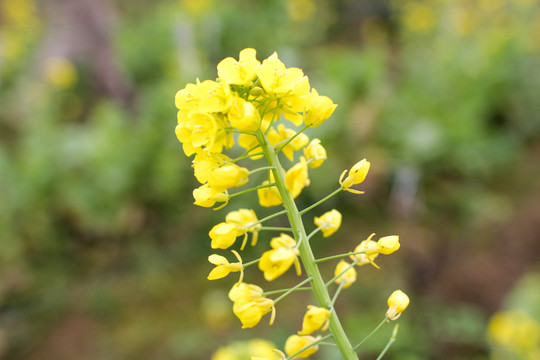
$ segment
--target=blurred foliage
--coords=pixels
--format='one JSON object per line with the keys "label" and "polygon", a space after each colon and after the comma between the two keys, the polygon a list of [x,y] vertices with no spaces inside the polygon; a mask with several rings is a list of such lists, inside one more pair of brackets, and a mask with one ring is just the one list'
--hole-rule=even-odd
{"label": "blurred foliage", "polygon": [[[538,248],[527,248],[508,264],[508,280],[498,276],[484,298],[460,298],[455,286],[471,288],[478,259],[502,267],[493,249],[504,248],[502,259],[509,259],[507,239],[497,248],[497,224],[519,218],[520,203],[538,191],[538,154],[540,126],[540,73],[540,6],[533,0],[442,0],[364,1],[295,0],[71,1],[0,0],[0,357],[11,359],[125,358],[130,359],[205,359],[219,346],[240,339],[262,336],[262,329],[240,333],[225,293],[208,292],[204,279],[211,266],[204,262],[208,247],[207,229],[224,216],[221,212],[209,215],[192,206],[193,175],[173,132],[175,122],[174,93],[193,79],[214,77],[216,61],[253,46],[263,59],[276,50],[287,65],[300,64],[318,90],[340,104],[332,120],[311,133],[327,142],[330,161],[315,176],[300,205],[307,205],[334,187],[339,173],[360,157],[369,157],[374,165],[360,208],[356,198],[338,199],[323,207],[337,205],[359,219],[342,227],[342,244],[315,243],[317,251],[327,254],[349,249],[370,234],[358,231],[368,224],[380,233],[405,231],[401,256],[392,267],[402,269],[392,274],[368,269],[362,286],[343,297],[341,309],[355,309],[346,318],[352,334],[367,334],[383,317],[386,292],[391,288],[411,288],[411,310],[402,318],[398,341],[386,357],[399,359],[454,358],[488,358],[488,345],[483,341],[488,315],[500,305],[505,292],[538,253]],[[290,328],[263,328],[278,345],[298,326],[300,317],[285,299],[277,317],[290,320]],[[390,336],[389,328],[364,349],[366,358],[375,357]],[[72,349],[53,340],[68,334],[77,337]],[[338,358],[331,348],[322,348],[320,358]],[[524,305],[530,297],[523,296],[513,302]],[[524,232],[509,240],[524,241]],[[246,208],[254,203],[236,203]]]}

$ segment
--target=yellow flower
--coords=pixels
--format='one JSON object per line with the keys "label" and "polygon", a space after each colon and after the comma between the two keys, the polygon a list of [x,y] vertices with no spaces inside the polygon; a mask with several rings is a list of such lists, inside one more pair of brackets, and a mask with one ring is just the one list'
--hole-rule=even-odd
{"label": "yellow flower", "polygon": [[261,119],[259,113],[255,107],[251,102],[248,102],[237,96],[234,96],[227,116],[232,127],[245,132],[254,132],[259,129],[261,123]]}
{"label": "yellow flower", "polygon": [[263,289],[258,286],[241,282],[234,285],[229,292],[228,296],[230,300],[234,302],[241,301],[250,301],[257,298],[262,297]]}
{"label": "yellow flower", "polygon": [[258,323],[265,314],[271,311],[272,313],[270,321],[270,325],[273,323],[275,316],[274,302],[270,299],[261,296],[263,292],[261,288],[255,285],[243,283],[236,283],[231,289],[229,293],[229,298],[234,302],[233,309],[234,314],[239,318],[243,325],[242,328],[249,328],[258,324]]}
{"label": "yellow flower", "polygon": [[185,88],[177,92],[175,96],[175,102],[176,106],[179,110],[187,112],[208,113],[225,113],[229,108],[231,100],[231,92],[229,86],[226,84],[210,80],[206,80],[201,83],[197,78],[196,84],[187,84]]}
{"label": "yellow flower", "polygon": [[320,96],[316,90],[312,88],[312,92],[307,96],[308,101],[307,102],[304,118],[304,123],[310,127],[317,127],[321,124],[332,115],[337,106],[331,99],[326,96]]}
{"label": "yellow flower", "polygon": [[[285,347],[285,351],[289,357],[291,356],[299,351],[305,347],[320,339],[320,337],[306,336],[292,335],[286,340]],[[306,358],[312,355],[318,351],[318,345],[314,345],[294,356],[294,358]]]}
{"label": "yellow flower", "polygon": [[239,280],[239,283],[241,283],[243,278],[243,267],[242,260],[240,256],[236,251],[232,250],[233,253],[239,262],[235,263],[229,263],[225,257],[215,254],[210,255],[208,259],[211,264],[217,265],[210,273],[207,278],[209,280],[213,280],[223,278],[227,276],[231,272],[241,272]]}
{"label": "yellow flower", "polygon": [[276,351],[274,343],[261,339],[252,339],[245,341],[236,341],[229,344],[227,346],[221,347],[212,355],[211,360],[244,360],[248,358],[258,360],[278,360],[281,358],[276,354],[280,351]]}
{"label": "yellow flower", "polygon": [[274,249],[276,249],[280,247],[293,248],[297,245],[296,244],[295,239],[290,236],[284,233],[281,233],[280,236],[272,238],[270,242],[270,246]]}
{"label": "yellow flower", "polygon": [[400,237],[396,235],[392,235],[390,236],[386,236],[379,239],[377,243],[379,247],[380,248],[379,253],[387,255],[392,253],[396,251],[400,248],[399,238]]}
{"label": "yellow flower", "polygon": [[229,197],[227,191],[223,192],[218,192],[211,188],[208,184],[204,184],[198,188],[193,190],[193,196],[195,200],[194,204],[203,207],[211,207],[217,202],[224,202],[223,207],[228,203]]}
{"label": "yellow flower", "polygon": [[370,263],[379,270],[379,266],[375,264],[373,260],[378,257],[380,248],[377,242],[371,240],[375,233],[373,233],[365,240],[360,243],[354,250],[354,252],[359,252],[363,251],[363,254],[359,254],[351,255],[351,260],[360,260],[357,262],[357,266],[362,266]]}
{"label": "yellow flower", "polygon": [[308,146],[304,148],[304,154],[307,160],[308,164],[311,168],[317,168],[321,166],[323,162],[327,159],[326,149],[321,145],[321,141],[318,139],[313,139],[308,145]]}
{"label": "yellow flower", "polygon": [[308,335],[318,330],[325,331],[328,329],[331,313],[327,308],[319,307],[311,305],[308,305],[308,310],[304,316],[303,321],[302,330],[297,333],[300,335]]}
{"label": "yellow flower", "polygon": [[190,113],[180,110],[178,113],[178,124],[175,129],[176,136],[183,146],[186,156],[190,156],[196,152],[200,152],[203,148],[208,151],[217,153],[221,152],[223,147],[230,147],[230,143],[225,128],[226,124],[221,116],[205,113]]}
{"label": "yellow flower", "polygon": [[336,267],[334,274],[335,277],[342,273],[335,281],[338,285],[343,283],[343,288],[347,288],[356,281],[357,275],[356,271],[353,266],[351,266],[347,261],[341,260]]}
{"label": "yellow flower", "polygon": [[[268,134],[268,140],[272,146],[281,147],[280,143],[284,143],[291,138],[297,134],[294,130],[286,128],[283,124],[279,124],[276,132],[275,128],[271,128]],[[294,158],[294,152],[299,150],[306,146],[309,142],[309,138],[303,132],[297,136],[285,146],[283,147],[282,151],[291,162]]]}
{"label": "yellow flower", "polygon": [[278,237],[274,237],[270,242],[272,250],[264,252],[259,262],[259,268],[264,274],[265,279],[268,281],[272,281],[284,273],[294,264],[298,275],[302,274],[301,273],[300,265],[298,260],[299,250],[295,248],[296,243],[293,238],[285,234],[282,234]]}
{"label": "yellow flower", "polygon": [[[238,138],[238,145],[247,150],[251,150],[247,154],[252,154],[256,153],[261,152],[261,148],[257,146],[258,142],[256,136],[249,134],[240,134]],[[264,155],[260,154],[262,155],[253,156],[249,157],[254,160],[258,159],[264,156]]]}
{"label": "yellow flower", "polygon": [[238,211],[234,211],[227,214],[226,218],[226,222],[233,224],[236,226],[238,236],[245,235],[241,248],[242,251],[247,241],[247,232],[252,232],[253,236],[251,245],[254,246],[256,245],[258,237],[258,232],[263,225],[259,224],[252,226],[253,224],[258,222],[258,219],[253,209],[239,209]]}
{"label": "yellow flower", "polygon": [[277,95],[279,97],[289,95],[304,95],[308,93],[310,88],[309,81],[300,68],[286,68],[284,64],[279,59],[277,53],[274,52],[269,58],[264,60],[257,73],[262,86],[266,92]]}
{"label": "yellow flower", "polygon": [[194,169],[194,174],[197,180],[202,184],[207,183],[210,177],[211,172],[215,169],[219,167],[224,163],[229,160],[229,157],[223,154],[219,153],[198,153],[192,162],[192,166]]}
{"label": "yellow flower", "polygon": [[343,180],[344,177],[347,172],[347,169],[342,173],[339,181],[345,190],[353,193],[360,194],[365,192],[356,190],[350,188],[351,186],[362,183],[365,179],[369,170],[370,166],[370,162],[364,159],[354,165],[349,171],[349,175]]}
{"label": "yellow flower", "polygon": [[491,318],[489,322],[487,331],[490,342],[496,345],[501,346],[518,354],[522,354],[524,359],[538,359],[537,355],[540,347],[540,324],[530,315],[521,311],[511,310],[495,313]]}
{"label": "yellow flower", "polygon": [[300,157],[300,161],[287,171],[285,177],[285,183],[287,188],[290,192],[294,198],[298,197],[302,191],[304,187],[309,185],[308,168],[307,163],[304,157]]}
{"label": "yellow flower", "polygon": [[[291,248],[279,247],[281,248],[274,249],[264,252],[259,262],[259,268],[264,274],[265,279],[268,281],[272,281],[287,271],[293,264],[298,263],[299,249]],[[297,266],[297,274],[300,275],[298,272],[299,266]]]}
{"label": "yellow flower", "polygon": [[248,182],[249,170],[243,167],[241,167],[233,163],[229,163],[217,168],[212,170],[208,179],[208,184],[217,191],[223,191],[229,188],[242,186]]}
{"label": "yellow flower", "polygon": [[342,216],[340,212],[334,209],[328,212],[327,212],[320,217],[315,217],[314,220],[315,225],[322,227],[321,231],[323,232],[323,237],[327,237],[335,233],[339,229],[342,220]]}
{"label": "yellow flower", "polygon": [[[258,324],[264,315],[270,312],[275,313],[274,302],[270,299],[268,299],[263,297],[263,298],[253,300],[253,301],[243,303],[235,302],[233,305],[233,313],[238,317],[242,324],[242,328],[251,328]],[[273,323],[274,315],[272,315],[271,317],[270,326]]]}
{"label": "yellow flower", "polygon": [[211,240],[211,249],[226,249],[233,245],[236,240],[237,234],[237,230],[235,225],[233,224],[223,222],[214,226],[211,230],[209,234]]}
{"label": "yellow flower", "polygon": [[390,320],[395,320],[400,317],[401,313],[406,309],[410,302],[409,298],[405,293],[400,290],[395,290],[390,296],[387,301],[389,308],[385,316]]}
{"label": "yellow flower", "polygon": [[[269,207],[278,205],[282,204],[282,200],[278,189],[275,185],[270,187],[267,187],[258,189],[257,192],[259,200],[260,205],[264,207]],[[265,185],[276,182],[274,178],[273,173],[270,173],[269,180],[263,182],[262,185]]]}
{"label": "yellow flower", "polygon": [[247,86],[251,85],[258,69],[260,68],[261,64],[256,58],[256,50],[251,48],[246,48],[240,52],[238,61],[231,57],[226,58],[219,63],[217,67],[219,78],[226,83],[234,85],[245,85]]}

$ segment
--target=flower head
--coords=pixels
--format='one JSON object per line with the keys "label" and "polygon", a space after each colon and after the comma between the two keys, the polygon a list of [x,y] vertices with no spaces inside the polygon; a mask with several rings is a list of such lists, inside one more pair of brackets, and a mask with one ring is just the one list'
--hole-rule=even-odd
{"label": "flower head", "polygon": [[386,236],[379,239],[377,243],[380,249],[379,248],[379,253],[386,255],[388,255],[396,251],[400,248],[399,238],[400,237],[396,235],[392,235],[390,236]]}
{"label": "flower head", "polygon": [[351,186],[362,183],[365,179],[369,170],[370,166],[370,162],[364,159],[357,163],[348,171],[349,173],[347,177],[343,180],[344,177],[347,172],[347,170],[344,171],[341,176],[339,181],[342,186],[345,190],[353,193],[362,194],[363,192],[358,190],[350,189]]}
{"label": "flower head", "polygon": [[307,163],[304,157],[300,157],[300,161],[292,167],[286,172],[285,179],[286,186],[294,198],[298,197],[302,191],[304,187],[309,185],[310,181],[309,180]]}
{"label": "flower head", "polygon": [[251,48],[246,48],[240,52],[238,61],[230,57],[223,59],[217,66],[219,78],[228,84],[235,85],[251,85],[261,64],[256,58],[256,50]]}
{"label": "flower head", "polygon": [[217,202],[224,202],[223,206],[227,204],[229,197],[227,191],[222,192],[218,192],[207,184],[204,184],[198,188],[193,190],[193,196],[195,200],[194,204],[203,207],[212,207]]}
{"label": "flower head", "polygon": [[329,325],[329,321],[331,314],[330,310],[326,308],[308,305],[308,310],[304,316],[303,321],[302,330],[297,333],[300,335],[308,335],[320,329],[322,331],[326,331]]}
{"label": "flower head", "polygon": [[227,276],[231,272],[241,272],[239,282],[240,283],[242,282],[243,274],[243,267],[242,260],[240,256],[236,251],[232,250],[233,254],[234,254],[238,261],[237,263],[229,263],[225,257],[215,254],[210,255],[208,259],[210,263],[211,263],[217,266],[212,270],[208,276],[208,280],[213,280],[223,278]]}
{"label": "flower head", "polygon": [[269,312],[272,312],[270,323],[271,325],[273,323],[275,316],[274,302],[272,300],[262,296],[263,290],[259,287],[251,284],[241,283],[236,283],[231,289],[229,293],[229,298],[234,302],[233,307],[234,314],[239,318],[243,325],[242,328],[250,328],[258,324],[262,317]]}
{"label": "flower head", "polygon": [[280,236],[272,239],[270,243],[273,249],[265,252],[264,252],[259,262],[259,269],[264,272],[264,276],[267,281],[271,281],[282,275],[284,273],[294,264],[299,276],[301,273],[300,265],[298,260],[299,250],[295,248],[296,242],[289,236],[285,234],[281,234]]}
{"label": "flower head", "polygon": [[[298,335],[292,335],[286,340],[285,347],[285,351],[289,357],[291,356],[307,346],[308,346],[321,338],[307,335],[302,336]],[[306,358],[312,355],[318,351],[318,345],[314,345],[294,356],[294,358]]]}
{"label": "flower head", "polygon": [[400,317],[401,313],[408,307],[410,301],[408,296],[400,290],[395,290],[390,296],[387,301],[389,308],[386,314],[386,317],[391,320],[395,320]]}
{"label": "flower head", "polygon": [[340,212],[334,209],[328,212],[327,212],[320,217],[315,217],[314,220],[315,225],[322,227],[321,230],[323,232],[323,236],[326,237],[330,236],[338,230],[341,224],[342,216]]}
{"label": "flower head", "polygon": [[356,271],[353,266],[347,262],[343,260],[341,260],[336,267],[334,274],[335,277],[340,276],[334,282],[338,284],[343,284],[343,288],[347,288],[351,285],[356,281],[357,275]]}
{"label": "flower head", "polygon": [[318,139],[313,139],[304,149],[304,154],[307,160],[309,167],[313,168],[317,168],[322,165],[322,164],[327,158],[326,149],[321,145],[321,141]]}
{"label": "flower head", "polygon": [[326,96],[322,96],[313,88],[311,92],[307,97],[307,101],[304,118],[304,123],[309,126],[313,128],[318,126],[332,115],[337,106],[331,99]]}
{"label": "flower head", "polygon": [[352,260],[357,261],[357,266],[362,266],[371,263],[374,267],[379,268],[379,266],[375,264],[373,260],[378,257],[380,248],[376,241],[371,240],[376,233],[373,233],[365,240],[360,243],[354,250],[354,252],[364,252],[350,256]]}
{"label": "flower head", "polygon": [[249,170],[243,167],[241,167],[233,163],[229,163],[220,167],[213,169],[210,173],[208,180],[208,184],[217,191],[223,191],[229,188],[242,186],[247,183],[249,174]]}
{"label": "flower head", "polygon": [[244,248],[247,241],[247,233],[252,231],[253,235],[252,242],[252,246],[256,245],[258,237],[258,231],[262,228],[262,224],[252,225],[258,222],[258,219],[253,209],[239,209],[239,210],[228,213],[226,217],[226,222],[230,223],[235,225],[237,230],[238,236],[244,234],[244,239],[242,243],[241,250]]}
{"label": "flower head", "polygon": [[209,235],[212,241],[211,246],[212,249],[226,249],[233,245],[238,235],[236,225],[224,222],[223,222],[214,226],[210,231]]}

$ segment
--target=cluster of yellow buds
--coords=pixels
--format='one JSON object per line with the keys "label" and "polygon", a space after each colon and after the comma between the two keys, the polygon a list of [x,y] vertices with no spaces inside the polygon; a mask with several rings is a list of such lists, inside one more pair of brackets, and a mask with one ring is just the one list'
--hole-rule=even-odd
{"label": "cluster of yellow buds", "polygon": [[[253,209],[240,209],[227,213],[224,221],[217,224],[209,231],[210,248],[222,250],[237,246],[239,251],[244,250],[251,232],[251,245],[256,246],[261,231],[280,231],[281,235],[270,238],[269,248],[257,259],[245,263],[237,250],[231,250],[238,262],[231,262],[224,256],[212,253],[207,260],[215,266],[208,276],[209,280],[222,279],[232,272],[239,272],[240,276],[229,292],[233,312],[245,328],[255,327],[266,314],[270,313],[270,324],[274,323],[277,302],[297,290],[312,290],[319,305],[308,305],[299,333],[289,336],[284,347],[285,353],[275,349],[282,359],[305,358],[316,352],[325,339],[332,338],[346,360],[357,358],[333,307],[340,291],[355,282],[357,277],[355,267],[370,263],[377,267],[373,260],[380,254],[390,254],[400,247],[398,236],[386,236],[374,242],[371,235],[352,252],[315,260],[309,240],[320,231],[325,238],[337,233],[341,225],[343,215],[335,209],[313,218],[316,228],[308,236],[301,219],[302,215],[341,191],[359,194],[364,193],[351,187],[363,183],[370,169],[370,162],[364,159],[342,173],[337,190],[304,210],[298,211],[294,201],[310,183],[309,169],[319,168],[328,157],[320,139],[311,139],[303,132],[307,129],[319,126],[332,115],[337,106],[331,99],[310,88],[309,80],[299,68],[287,68],[275,53],[261,62],[256,57],[256,50],[248,48],[241,51],[238,60],[229,57],[217,64],[218,78],[214,80],[197,81],[176,93],[175,102],[178,109],[178,124],[175,131],[186,155],[194,157],[192,163],[195,178],[201,185],[192,192],[197,206],[222,208],[237,196],[256,191],[261,207],[283,206],[283,210],[259,219]],[[302,276],[302,264],[307,277],[293,288],[264,292],[260,286],[244,283],[244,269],[256,263],[267,281],[273,281],[283,275],[294,265],[297,276]],[[351,265],[342,259],[337,265],[333,279],[324,282],[317,266],[320,262],[349,256],[354,261]],[[401,297],[393,299],[385,319],[397,319],[406,306]],[[267,227],[262,223],[284,213],[288,216],[290,227]],[[236,144],[245,151],[232,159],[223,152]],[[238,164],[244,161],[256,162],[265,157],[264,165],[251,170]],[[278,157],[281,153],[291,164],[286,170]],[[328,287],[335,283],[339,285],[333,297],[329,296]],[[245,186],[255,182],[250,188],[228,193],[231,189]],[[331,334],[313,336],[314,332],[328,330]],[[273,300],[267,296],[273,294],[281,294]],[[267,359],[255,355],[252,359]],[[241,244],[237,244],[238,237],[242,238]]]}

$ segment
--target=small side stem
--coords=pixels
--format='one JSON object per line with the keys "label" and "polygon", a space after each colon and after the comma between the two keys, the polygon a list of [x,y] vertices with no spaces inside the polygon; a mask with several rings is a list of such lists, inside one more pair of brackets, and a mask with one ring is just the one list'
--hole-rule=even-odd
{"label": "small side stem", "polygon": [[320,263],[326,261],[340,258],[354,255],[361,254],[365,254],[365,252],[363,249],[362,251],[352,252],[336,255],[322,258],[314,260],[317,262],[315,263]]}
{"label": "small side stem", "polygon": [[337,194],[344,189],[343,188],[341,185],[338,189],[333,192],[322,199],[304,209],[298,212],[302,215],[319,205],[326,201]]}
{"label": "small side stem", "polygon": [[396,340],[399,324],[396,324],[394,327],[391,338],[389,340],[385,347],[377,358],[376,360],[381,360],[387,351],[390,347]]}
{"label": "small side stem", "polygon": [[385,317],[377,327],[358,344],[353,348],[355,351],[367,340],[376,332],[386,323],[390,321]]}
{"label": "small side stem", "polygon": [[274,183],[269,183],[271,184],[266,184],[260,185],[256,187],[245,190],[232,194],[229,195],[229,199],[237,196],[242,195],[246,193],[252,192],[261,189],[271,187],[277,185]]}
{"label": "small side stem", "polygon": [[300,350],[293,354],[288,356],[286,359],[287,360],[293,359],[295,356],[301,353],[307,349],[316,345],[333,336],[331,335],[333,334],[329,334],[311,343],[300,349]]}
{"label": "small side stem", "polygon": [[274,301],[274,305],[278,302],[284,298],[292,292],[299,288],[306,283],[312,280],[312,277],[309,277],[307,278],[298,284],[291,288],[283,294],[276,299]]}

